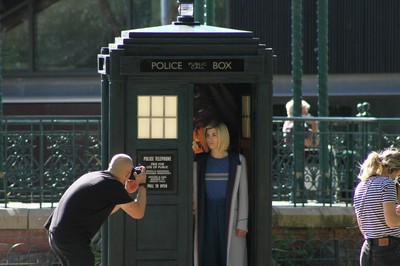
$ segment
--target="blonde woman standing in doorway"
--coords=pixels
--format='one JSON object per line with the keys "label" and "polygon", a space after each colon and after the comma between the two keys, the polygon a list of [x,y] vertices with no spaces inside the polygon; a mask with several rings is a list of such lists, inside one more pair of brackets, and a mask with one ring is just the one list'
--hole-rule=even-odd
{"label": "blonde woman standing in doorway", "polygon": [[[209,152],[197,154],[194,159],[194,196],[193,196],[195,220],[194,247],[194,266],[247,266],[247,254],[246,237],[248,230],[248,187],[246,161],[243,155],[233,151],[228,150],[230,140],[228,128],[224,123],[211,123],[205,127],[205,136]],[[193,146],[197,145],[194,141]]]}

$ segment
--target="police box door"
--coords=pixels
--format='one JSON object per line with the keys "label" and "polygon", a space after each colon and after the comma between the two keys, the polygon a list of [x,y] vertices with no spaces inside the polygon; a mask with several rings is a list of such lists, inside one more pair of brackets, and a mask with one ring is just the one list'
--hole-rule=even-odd
{"label": "police box door", "polygon": [[160,265],[166,266],[173,265],[192,265],[192,161],[193,157],[191,148],[192,122],[192,101],[193,89],[192,85],[163,82],[158,84],[154,81],[140,82],[133,80],[128,80],[126,92],[126,149],[134,158],[135,163],[145,165],[147,169],[147,206],[144,219],[134,220],[129,217],[125,217],[125,265],[137,265],[141,266]]}

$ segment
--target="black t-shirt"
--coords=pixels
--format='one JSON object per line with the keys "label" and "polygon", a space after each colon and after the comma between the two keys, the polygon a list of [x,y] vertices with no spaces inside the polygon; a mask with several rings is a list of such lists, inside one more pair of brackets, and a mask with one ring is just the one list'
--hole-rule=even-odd
{"label": "black t-shirt", "polygon": [[62,197],[45,226],[56,237],[57,241],[65,242],[88,243],[100,228],[111,212],[116,205],[131,202],[133,200],[125,189],[123,184],[117,180],[107,171],[99,171],[86,174],[75,181],[67,190]]}

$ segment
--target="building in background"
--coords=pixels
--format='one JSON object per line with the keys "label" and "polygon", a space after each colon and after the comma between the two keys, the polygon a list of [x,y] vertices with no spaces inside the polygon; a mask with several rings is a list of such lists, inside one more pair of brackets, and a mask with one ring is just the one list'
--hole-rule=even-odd
{"label": "building in background", "polygon": [[[122,30],[155,26],[172,23],[176,17],[176,0],[168,0],[0,0],[2,44],[3,80],[3,99],[4,115],[83,115],[100,114],[101,89],[100,78],[97,73],[96,58],[102,46],[106,46],[119,36]],[[400,112],[400,107],[395,101],[400,95],[400,51],[396,48],[400,40],[400,36],[397,31],[400,26],[400,18],[397,14],[400,9],[400,0],[389,0],[382,2],[370,0],[329,1],[329,68],[328,91],[331,116],[355,116],[357,112],[356,105],[361,102],[371,102],[371,115],[383,117],[393,117]],[[232,0],[215,0],[213,25],[251,31],[268,47],[273,47],[276,58],[274,82],[274,115],[285,115],[284,105],[292,95],[291,72],[291,1],[273,0],[256,0],[252,1]],[[317,1],[303,1],[303,97],[316,108],[310,112],[317,116],[318,89],[317,84]]]}

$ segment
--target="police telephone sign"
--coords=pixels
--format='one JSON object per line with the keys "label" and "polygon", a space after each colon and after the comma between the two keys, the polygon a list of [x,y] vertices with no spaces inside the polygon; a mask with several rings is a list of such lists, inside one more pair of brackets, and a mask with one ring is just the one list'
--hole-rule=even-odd
{"label": "police telephone sign", "polygon": [[141,72],[244,72],[244,59],[142,59],[140,63],[140,68]]}
{"label": "police telephone sign", "polygon": [[140,164],[146,166],[147,180],[147,187],[148,191],[155,191],[174,192],[176,189],[176,151],[155,151],[138,151],[138,160]]}

